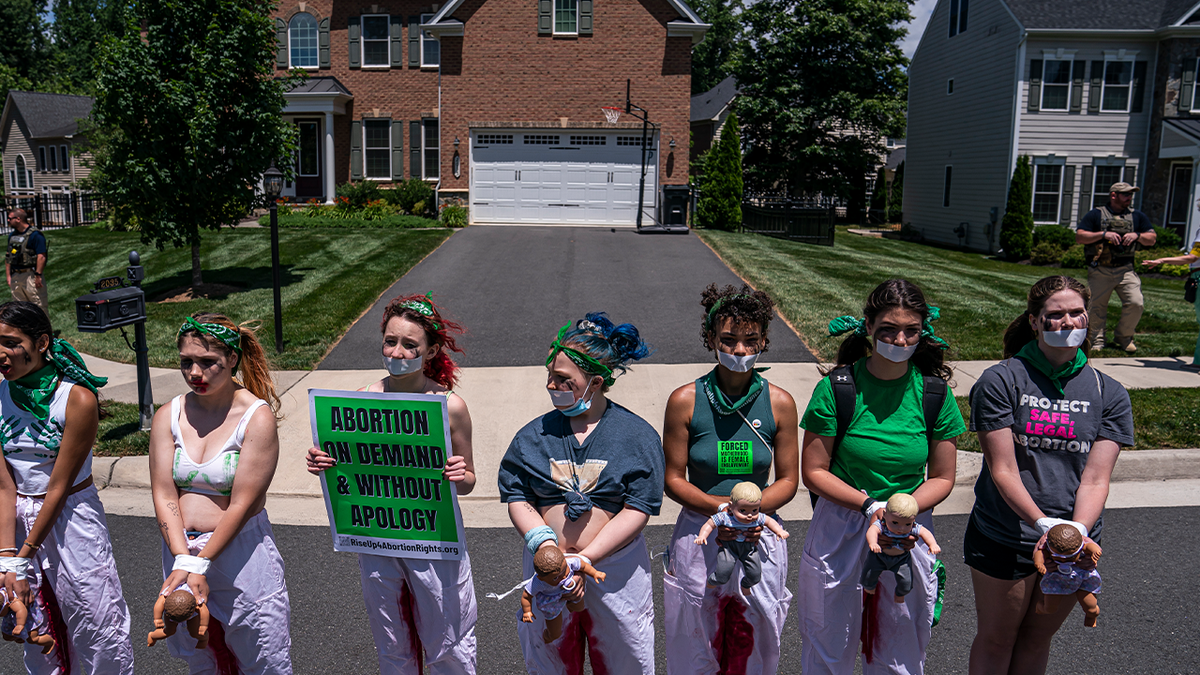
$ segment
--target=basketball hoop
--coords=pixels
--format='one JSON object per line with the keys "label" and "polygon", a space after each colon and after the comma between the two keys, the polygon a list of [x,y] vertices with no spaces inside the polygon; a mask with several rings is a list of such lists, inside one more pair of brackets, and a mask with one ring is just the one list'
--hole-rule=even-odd
{"label": "basketball hoop", "polygon": [[601,108],[605,116],[608,123],[613,124],[618,122],[622,113],[622,109],[617,107],[612,107],[602,106]]}

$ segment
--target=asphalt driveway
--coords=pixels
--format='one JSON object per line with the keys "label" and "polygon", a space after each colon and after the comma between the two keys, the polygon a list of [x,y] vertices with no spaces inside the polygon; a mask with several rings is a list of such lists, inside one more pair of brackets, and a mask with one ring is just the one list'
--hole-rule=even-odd
{"label": "asphalt driveway", "polygon": [[[715,359],[701,344],[700,327],[703,311],[699,303],[701,291],[710,283],[739,285],[743,282],[695,235],[644,235],[630,229],[593,228],[473,226],[460,231],[393,285],[360,321],[355,324],[317,368],[342,370],[379,369],[379,319],[388,300],[399,295],[430,292],[449,317],[468,329],[460,344],[466,350],[455,359],[463,367],[542,365],[548,347],[560,326],[591,311],[605,311],[617,323],[632,322],[655,350],[648,363],[705,363]],[[778,316],[771,328],[771,347],[762,364],[816,360],[794,333]]]}

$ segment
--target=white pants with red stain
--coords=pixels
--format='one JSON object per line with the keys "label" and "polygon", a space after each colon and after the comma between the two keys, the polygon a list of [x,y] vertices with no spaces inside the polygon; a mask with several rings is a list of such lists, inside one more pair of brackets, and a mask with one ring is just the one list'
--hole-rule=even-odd
{"label": "white pants with red stain", "polygon": [[750,595],[743,595],[740,588],[741,568],[738,564],[728,583],[716,588],[706,588],[707,576],[716,563],[718,548],[714,532],[706,545],[696,545],[694,540],[707,517],[684,507],[677,521],[670,545],[668,574],[663,575],[666,655],[668,675],[709,675],[720,673],[755,675],[776,673],[779,665],[780,639],[792,596],[786,585],[788,570],[786,542],[764,527],[759,544],[762,573],[760,582],[752,587]]}
{"label": "white pants with red stain", "polygon": [[[861,646],[863,591],[860,580],[868,549],[865,537],[868,521],[862,514],[833,504],[822,498],[817,503],[804,545],[799,572],[799,616],[802,639],[802,669],[805,675],[851,675]],[[901,604],[894,601],[895,578],[891,573],[883,573],[876,588],[878,610],[872,662],[863,664],[863,675],[893,674],[912,675],[923,673],[925,650],[929,642],[937,585],[932,569],[934,558],[922,541],[911,550],[913,588]],[[931,512],[918,514],[917,521],[932,531]]]}
{"label": "white pants with red stain", "polygon": [[[130,675],[134,672],[130,628],[130,617],[116,569],[104,511],[95,487],[90,486],[67,497],[62,511],[33,560],[37,582],[43,589],[49,586],[56,606],[46,611],[61,616],[67,630],[67,637],[51,632],[60,644],[51,654],[43,655],[39,645],[25,644],[24,664],[31,675],[54,675],[84,672],[94,675]],[[43,498],[19,496],[17,500],[17,541],[24,541],[42,508]],[[64,670],[60,661],[62,649],[70,658],[69,669]]]}
{"label": "white pants with red stain", "polygon": [[[584,610],[576,613],[563,611],[563,636],[548,645],[544,641],[545,617],[535,609],[533,623],[521,623],[519,606],[516,615],[519,636],[528,672],[532,675],[582,675],[586,647],[594,675],[654,674],[655,670],[653,593],[649,558],[644,538],[640,533],[632,542],[601,561],[592,561],[595,568],[607,575],[600,584],[585,576]],[[526,550],[523,556],[523,578],[533,577],[533,557]]]}
{"label": "white pants with red stain", "polygon": [[423,560],[359,554],[363,594],[377,650],[381,675],[420,675],[424,661],[432,675],[473,675],[476,671],[476,644],[475,629],[477,610],[470,560],[465,551],[463,561]]}
{"label": "white pants with red stain", "polygon": [[[212,620],[221,624],[214,632],[207,649],[195,650],[196,640],[185,630],[179,630],[166,641],[171,655],[187,662],[191,675],[224,673],[230,659],[236,662],[236,672],[242,675],[290,675],[292,668],[290,653],[290,603],[285,581],[283,561],[276,547],[268,514],[264,510],[252,516],[212,563],[206,576],[209,589],[207,604]],[[206,533],[188,541],[190,555],[199,555],[212,533]],[[164,578],[171,573],[174,557],[164,543],[163,550],[163,566]],[[216,639],[223,632],[223,640]]]}

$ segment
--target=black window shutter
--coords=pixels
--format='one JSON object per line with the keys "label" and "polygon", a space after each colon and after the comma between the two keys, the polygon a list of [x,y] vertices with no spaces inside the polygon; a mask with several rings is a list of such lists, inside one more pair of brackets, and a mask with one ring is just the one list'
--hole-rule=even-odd
{"label": "black window shutter", "polygon": [[1080,219],[1091,210],[1092,193],[1093,187],[1093,174],[1094,168],[1091,164],[1081,167],[1080,214]]}
{"label": "black window shutter", "polygon": [[348,18],[349,54],[349,68],[360,68],[361,60],[361,48],[360,44],[361,34],[361,19],[358,15]]}
{"label": "black window shutter", "polygon": [[410,176],[413,178],[422,178],[421,164],[422,128],[420,121],[410,121]]}
{"label": "black window shutter", "polygon": [[404,125],[403,121],[393,120],[391,129],[392,147],[392,164],[391,168],[393,181],[402,181],[404,177],[403,139]]}
{"label": "black window shutter", "polygon": [[538,0],[538,35],[551,35],[553,31],[553,0]]}
{"label": "black window shutter", "polygon": [[1124,168],[1124,174],[1123,181],[1129,184],[1136,186],[1137,176],[1137,169],[1136,165],[1131,165],[1127,164]]}
{"label": "black window shutter", "polygon": [[1090,85],[1088,111],[1097,112],[1100,110],[1102,83],[1104,75],[1104,61],[1091,61]]}
{"label": "black window shutter", "polygon": [[577,31],[579,35],[591,35],[593,32],[593,0],[578,0],[578,11],[579,17]]}
{"label": "black window shutter", "polygon": [[363,176],[363,154],[362,145],[363,137],[361,121],[351,121],[351,179],[361,179]]}
{"label": "black window shutter", "polygon": [[408,44],[409,68],[420,68],[421,57],[420,32],[420,16],[410,16],[408,19],[408,25],[409,39]]}
{"label": "black window shutter", "polygon": [[328,17],[321,20],[318,25],[319,33],[319,69],[328,69],[331,67],[330,58],[330,20]]}
{"label": "black window shutter", "polygon": [[968,26],[968,8],[969,0],[960,0],[959,21],[959,28],[958,32],[962,33],[966,31]]}
{"label": "black window shutter", "polygon": [[1197,59],[1186,57],[1183,66],[1181,80],[1180,95],[1178,103],[1178,110],[1182,112],[1191,110],[1192,106],[1193,92]]}
{"label": "black window shutter", "polygon": [[1146,86],[1145,85],[1147,66],[1147,61],[1138,61],[1134,63],[1132,93],[1133,99],[1131,103],[1130,109],[1132,113],[1139,113],[1143,111]]}
{"label": "black window shutter", "polygon": [[288,30],[287,25],[282,19],[276,18],[275,21],[276,27],[277,49],[277,67],[287,69],[289,60],[288,57]]}
{"label": "black window shutter", "polygon": [[1029,79],[1028,96],[1028,110],[1031,112],[1037,112],[1040,108],[1041,83],[1043,72],[1043,61],[1039,59],[1033,59],[1031,63]]}
{"label": "black window shutter", "polygon": [[1064,167],[1062,181],[1062,197],[1060,203],[1061,214],[1060,217],[1060,224],[1069,226],[1073,199],[1075,175],[1075,166],[1069,165]]}
{"label": "black window shutter", "polygon": [[1084,74],[1086,62],[1082,60],[1074,60],[1072,68],[1072,88],[1070,104],[1070,112],[1080,112],[1082,108],[1082,98],[1084,78]]}
{"label": "black window shutter", "polygon": [[390,15],[390,59],[392,68],[401,68],[404,64],[404,51],[405,44],[403,34],[403,26],[402,17],[397,15]]}

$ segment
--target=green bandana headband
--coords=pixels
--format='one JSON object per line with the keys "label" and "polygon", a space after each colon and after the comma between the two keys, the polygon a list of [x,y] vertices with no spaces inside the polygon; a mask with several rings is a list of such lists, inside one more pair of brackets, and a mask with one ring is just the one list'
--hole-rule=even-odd
{"label": "green bandana headband", "polygon": [[[427,292],[424,299],[416,299],[403,302],[399,306],[402,310],[406,309],[411,310],[431,319],[436,315],[431,300],[431,292]],[[432,324],[434,330],[440,330],[440,326],[435,320]]]}
{"label": "green bandana headband", "polygon": [[62,378],[65,377],[97,394],[99,388],[107,385],[107,378],[96,376],[89,372],[82,358],[74,348],[64,339],[52,338],[50,348],[46,351],[47,366],[11,383],[10,392],[15,403],[21,408],[32,413],[40,422],[49,418],[49,404]]}
{"label": "green bandana headband", "polygon": [[[829,337],[833,337],[852,332],[856,335],[867,337],[866,320],[848,315],[844,315],[830,321],[827,328]],[[928,309],[928,317],[923,321],[921,336],[929,339],[945,348],[949,346],[947,342],[935,334],[931,322],[940,318],[940,308],[930,305]]]}
{"label": "green bandana headband", "polygon": [[241,337],[238,331],[216,323],[202,323],[191,317],[187,317],[177,333],[181,336],[191,329],[215,338],[235,351],[239,357],[238,363],[232,370],[232,374],[236,374],[237,366],[241,364],[242,350],[240,343]]}
{"label": "green bandana headband", "polygon": [[604,384],[611,387],[615,382],[615,377],[611,368],[601,363],[589,355],[567,346],[562,343],[572,324],[568,323],[561,328],[556,339],[551,346],[551,350],[546,361],[546,367],[549,368],[554,359],[559,352],[566,354],[571,361],[586,373],[601,375],[604,379]]}
{"label": "green bandana headband", "polygon": [[747,299],[752,297],[744,294],[738,294],[728,298],[716,301],[705,317],[705,330],[711,332],[713,322],[717,312],[724,304],[741,299]]}

